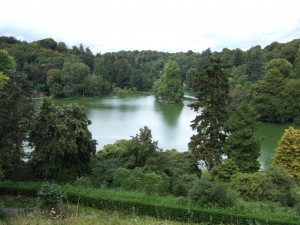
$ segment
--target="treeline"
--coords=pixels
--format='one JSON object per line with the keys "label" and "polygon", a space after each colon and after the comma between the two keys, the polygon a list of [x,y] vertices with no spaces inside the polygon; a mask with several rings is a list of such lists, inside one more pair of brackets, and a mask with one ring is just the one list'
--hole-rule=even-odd
{"label": "treeline", "polygon": [[57,42],[50,38],[32,42],[20,41],[13,37],[2,37],[0,39],[0,49],[4,49],[15,59],[17,71],[26,75],[33,84],[35,91],[56,97],[74,97],[97,96],[109,94],[116,88],[144,91],[152,91],[154,83],[161,77],[164,66],[168,61],[174,61],[179,65],[182,84],[183,82],[188,89],[195,89],[195,77],[202,67],[209,62],[210,57],[219,57],[222,63],[233,66],[227,71],[230,75],[230,95],[232,99],[229,111],[234,110],[240,102],[246,100],[252,102],[258,112],[261,116],[261,120],[272,122],[293,122],[299,120],[300,84],[300,47],[300,38],[284,44],[274,42],[264,48],[258,45],[244,51],[238,48],[232,50],[225,48],[219,52],[212,52],[209,48],[201,53],[197,53],[192,51],[175,53],[170,53],[155,51],[124,51],[93,54],[89,48],[82,45],[69,48],[65,42]]}

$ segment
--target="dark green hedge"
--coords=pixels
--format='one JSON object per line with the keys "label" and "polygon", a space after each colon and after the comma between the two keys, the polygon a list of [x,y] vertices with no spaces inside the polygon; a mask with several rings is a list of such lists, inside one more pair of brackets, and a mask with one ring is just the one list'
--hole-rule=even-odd
{"label": "dark green hedge", "polygon": [[[296,225],[300,224],[300,217],[289,217],[289,218],[273,215],[250,215],[245,212],[245,214],[238,213],[234,213],[230,210],[226,209],[202,208],[191,205],[181,205],[176,199],[172,198],[146,195],[139,193],[131,193],[91,188],[79,188],[69,185],[63,185],[62,187],[68,195],[68,201],[76,204],[79,202],[80,205],[92,207],[100,209],[119,210],[125,212],[134,213],[138,215],[146,215],[156,217],[162,219],[167,219],[185,222],[208,222],[212,224],[226,223],[243,224],[248,224],[251,222],[255,224],[256,221],[262,224],[277,225]],[[40,188],[42,183],[34,182],[23,182],[1,181],[0,184],[0,195],[18,195],[35,196]]]}

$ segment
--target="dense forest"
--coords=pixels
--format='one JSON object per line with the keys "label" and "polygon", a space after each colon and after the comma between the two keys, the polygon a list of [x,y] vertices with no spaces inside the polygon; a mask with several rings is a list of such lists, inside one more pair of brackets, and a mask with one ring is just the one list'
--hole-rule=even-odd
{"label": "dense forest", "polygon": [[0,37],[0,49],[6,50],[16,61],[16,70],[20,73],[25,74],[33,86],[36,94],[42,93],[56,97],[72,97],[99,96],[123,89],[138,91],[152,91],[160,80],[164,66],[169,61],[174,61],[178,64],[182,83],[185,87],[194,90],[195,76],[208,61],[210,57],[219,57],[223,64],[232,65],[227,69],[230,76],[230,95],[232,99],[230,109],[235,109],[239,103],[245,100],[252,102],[261,117],[261,121],[278,122],[285,123],[299,120],[300,63],[299,38],[285,44],[274,42],[264,48],[260,46],[254,46],[247,50],[225,48],[220,52],[212,52],[209,48],[201,53],[196,53],[191,50],[187,52],[171,53],[152,51],[124,51],[93,54],[89,48],[84,48],[83,44],[69,48],[66,43],[56,41],[50,38],[32,42],[20,41],[13,37]]}
{"label": "dense forest", "polygon": [[[295,124],[300,122],[300,39],[285,43],[274,42],[264,48],[254,46],[247,50],[225,48],[219,52],[208,49],[200,53],[191,51],[174,53],[151,51],[124,51],[93,54],[89,48],[84,48],[83,44],[69,48],[66,43],[56,41],[50,38],[32,42],[20,41],[13,37],[0,37],[0,179],[23,181],[40,181],[45,179],[62,183],[70,182],[77,187],[102,188],[141,192],[149,194],[177,196],[183,205],[193,203],[203,206],[235,207],[239,198],[248,201],[267,201],[277,206],[296,207],[294,213],[300,212],[299,181],[300,168],[299,161],[299,131],[290,127],[281,138],[271,167],[259,173],[260,142],[254,135],[260,121]],[[55,98],[72,98],[95,97],[111,94],[143,92],[154,93],[158,99],[168,103],[175,103],[181,101],[185,89],[195,92],[195,101],[188,106],[199,113],[190,125],[197,133],[191,137],[188,153],[160,149],[152,136],[151,130],[146,126],[141,128],[139,133],[127,140],[119,140],[112,144],[107,145],[100,151],[96,153],[96,145],[88,128],[89,122],[83,107],[76,105],[55,106],[49,98],[42,98],[38,110],[32,99],[36,97],[51,96]],[[41,199],[58,187],[47,182],[39,192]],[[25,140],[34,151],[26,155],[23,146]],[[206,169],[199,169],[199,160],[204,162]],[[144,207],[155,207],[149,200]],[[127,199],[121,204],[134,204]],[[16,188],[14,183],[9,183],[11,189]],[[87,198],[87,202],[93,202],[93,198]],[[175,209],[167,208],[176,214]],[[224,154],[229,158],[224,161]],[[58,197],[57,204],[62,199]],[[113,198],[107,201],[117,201]]]}

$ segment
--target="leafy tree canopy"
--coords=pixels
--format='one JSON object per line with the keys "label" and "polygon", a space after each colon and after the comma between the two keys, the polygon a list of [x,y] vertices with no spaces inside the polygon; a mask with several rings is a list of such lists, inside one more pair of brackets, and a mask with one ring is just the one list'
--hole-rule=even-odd
{"label": "leafy tree canopy", "polygon": [[273,163],[274,165],[284,169],[287,172],[289,176],[295,179],[299,179],[300,175],[300,130],[289,127],[290,128],[286,129],[278,144],[278,146],[276,149],[275,155],[273,159]]}
{"label": "leafy tree canopy", "polygon": [[78,105],[67,105],[60,107],[54,106],[49,99],[44,99],[41,103],[40,110],[32,125],[29,137],[30,144],[33,148],[31,162],[34,170],[37,175],[43,178],[58,180],[75,180],[77,176],[84,176],[90,173],[90,160],[92,155],[95,154],[95,143],[90,132],[87,127],[89,123],[83,108]]}
{"label": "leafy tree canopy", "polygon": [[183,87],[181,81],[180,69],[178,65],[175,61],[169,61],[165,66],[161,77],[161,81],[160,85],[157,90],[156,96],[166,102],[178,102],[182,99],[183,95]]}

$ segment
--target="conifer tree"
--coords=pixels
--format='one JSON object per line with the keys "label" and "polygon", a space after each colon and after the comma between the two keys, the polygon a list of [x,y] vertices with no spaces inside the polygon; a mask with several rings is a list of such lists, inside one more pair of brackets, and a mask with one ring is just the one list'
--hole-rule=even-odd
{"label": "conifer tree", "polygon": [[258,115],[252,106],[246,103],[242,103],[240,106],[239,105],[233,114],[232,114],[227,122],[227,127],[229,134],[226,140],[224,148],[225,153],[234,163],[237,167],[240,172],[248,173],[249,172],[256,172],[260,169],[260,165],[257,159],[260,155],[260,145],[259,140],[254,137],[254,134],[257,129],[259,123],[258,120]]}
{"label": "conifer tree", "polygon": [[191,126],[197,133],[191,137],[191,140],[189,144],[189,148],[195,156],[197,160],[203,160],[208,170],[210,170],[221,162],[221,157],[223,153],[223,147],[226,137],[224,130],[224,125],[228,118],[228,114],[226,108],[229,102],[229,91],[228,76],[225,70],[228,66],[222,65],[220,59],[211,59],[209,64],[203,67],[202,71],[196,78],[196,83],[197,101],[189,105],[196,112],[202,111],[192,122]]}

